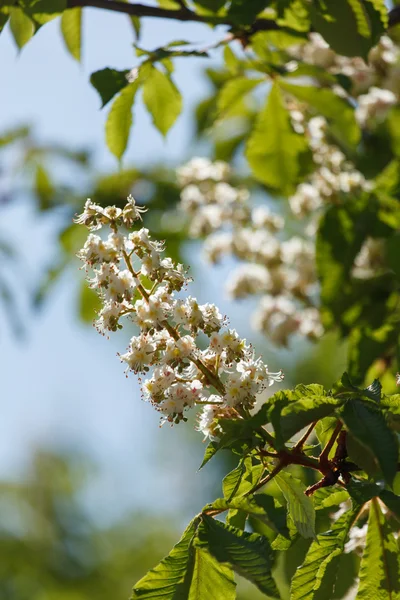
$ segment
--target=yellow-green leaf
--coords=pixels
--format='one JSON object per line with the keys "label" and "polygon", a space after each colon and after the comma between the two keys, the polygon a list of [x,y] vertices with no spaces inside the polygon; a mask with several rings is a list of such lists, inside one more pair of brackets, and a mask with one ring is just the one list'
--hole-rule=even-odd
{"label": "yellow-green leaf", "polygon": [[279,85],[275,83],[271,88],[266,105],[259,114],[254,128],[248,140],[246,151],[246,157],[255,176],[266,185],[278,192],[286,194],[291,193],[294,189],[297,181],[300,168],[300,155],[306,151],[307,145],[304,136],[295,133],[291,125],[288,112],[284,106]]}
{"label": "yellow-green leaf", "polygon": [[108,115],[105,128],[106,132],[106,142],[109,149],[120,161],[126,149],[128,143],[131,125],[132,125],[132,107],[138,86],[138,82],[133,82],[125,87],[113,102],[111,109]]}
{"label": "yellow-green leaf", "polygon": [[34,24],[30,18],[24,13],[22,9],[17,7],[12,7],[10,14],[10,28],[15,41],[17,45],[20,49],[31,39],[34,34],[35,29]]}
{"label": "yellow-green leaf", "polygon": [[61,31],[66,47],[72,56],[79,62],[81,59],[81,49],[82,27],[82,8],[77,7],[75,8],[64,11],[61,18]]}
{"label": "yellow-green leaf", "polygon": [[157,129],[165,136],[176,120],[182,109],[182,98],[180,93],[172,81],[169,75],[166,74],[154,67],[145,80],[143,86],[143,99],[146,107],[152,117],[153,122]]}

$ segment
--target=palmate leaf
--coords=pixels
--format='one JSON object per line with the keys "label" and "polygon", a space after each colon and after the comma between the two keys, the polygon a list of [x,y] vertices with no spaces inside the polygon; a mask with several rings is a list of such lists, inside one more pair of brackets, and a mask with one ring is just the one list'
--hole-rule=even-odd
{"label": "palmate leaf", "polygon": [[193,551],[195,555],[194,560],[194,565],[189,593],[188,600],[204,600],[217,597],[226,600],[234,600],[236,597],[236,584],[234,580],[234,575],[232,570],[227,564],[223,564],[217,561],[208,551],[203,548],[195,547]]}
{"label": "palmate leaf", "polygon": [[260,590],[271,597],[279,597],[276,586],[271,574],[271,569],[273,565],[274,554],[267,539],[259,534],[245,532],[203,515],[203,520],[198,530],[198,537],[195,544],[205,548],[220,562],[230,564],[236,572],[255,584]]}
{"label": "palmate leaf", "polygon": [[376,457],[385,478],[390,485],[392,483],[397,471],[398,453],[398,444],[397,439],[394,433],[388,426],[380,409],[371,402],[354,399],[350,399],[346,403],[341,412],[341,416],[345,424],[356,439],[373,452]]}
{"label": "palmate leaf", "polygon": [[397,543],[376,498],[371,503],[369,515],[366,545],[361,562],[359,575],[360,583],[357,595],[357,600],[400,600],[400,555]]}
{"label": "palmate leaf", "polygon": [[198,517],[189,524],[181,539],[174,547],[168,556],[161,561],[155,568],[151,570],[134,586],[131,600],[135,600],[139,598],[143,600],[188,600],[190,587],[194,556],[191,548],[199,521]]}
{"label": "palmate leaf", "polygon": [[292,192],[297,181],[300,169],[300,159],[307,149],[305,137],[294,132],[290,120],[288,112],[284,106],[279,85],[275,83],[272,87],[265,106],[259,113],[255,126],[248,140],[246,150],[246,157],[253,172],[257,179],[277,192],[287,194]]}
{"label": "palmate leaf", "polygon": [[285,472],[280,472],[274,479],[282,492],[287,503],[288,514],[291,518],[300,534],[305,538],[315,538],[315,509],[311,499],[304,494],[306,486],[298,479]]}
{"label": "palmate leaf", "polygon": [[311,545],[308,551],[304,562],[297,570],[292,581],[291,588],[290,600],[312,600],[323,584],[328,565],[338,558],[342,552],[350,529],[359,510],[358,505],[351,510],[343,514],[337,521],[333,523],[332,528],[328,531],[318,535],[316,539]]}

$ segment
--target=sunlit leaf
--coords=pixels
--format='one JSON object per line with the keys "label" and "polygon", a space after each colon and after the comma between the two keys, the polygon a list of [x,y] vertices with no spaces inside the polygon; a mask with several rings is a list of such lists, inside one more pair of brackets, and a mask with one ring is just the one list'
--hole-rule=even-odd
{"label": "sunlit leaf", "polygon": [[154,67],[150,72],[143,85],[143,100],[147,109],[151,115],[155,126],[165,136],[176,120],[182,109],[182,97],[169,75]]}
{"label": "sunlit leaf", "polygon": [[315,538],[315,509],[311,499],[305,495],[306,486],[298,479],[293,477],[289,473],[281,471],[274,479],[282,492],[286,500],[288,513],[292,519],[299,533],[305,538]]}
{"label": "sunlit leaf", "polygon": [[119,159],[121,159],[126,149],[128,143],[130,131],[132,123],[132,107],[138,87],[137,81],[125,87],[113,102],[112,106],[107,118],[106,125],[106,140],[109,150]]}
{"label": "sunlit leaf", "polygon": [[81,59],[81,48],[82,26],[82,8],[78,7],[64,11],[61,17],[61,30],[66,47],[72,56],[79,62]]}
{"label": "sunlit leaf", "polygon": [[141,599],[144,600],[175,600],[188,598],[191,581],[191,572],[193,568],[193,554],[191,548],[198,523],[198,519],[194,519],[190,524],[185,531],[181,539],[174,547],[167,557],[164,558],[156,567],[152,569],[134,586],[131,600]]}
{"label": "sunlit leaf", "polygon": [[400,596],[400,555],[397,542],[382,512],[377,499],[373,499],[370,507],[366,545],[361,562],[359,575],[360,582],[356,600],[398,600]]}
{"label": "sunlit leaf", "polygon": [[17,46],[21,49],[32,37],[34,34],[35,28],[33,23],[31,19],[23,12],[21,8],[13,7],[10,12],[10,28]]}
{"label": "sunlit leaf", "polygon": [[236,572],[251,581],[263,592],[274,597],[278,594],[276,586],[271,574],[271,570],[273,563],[273,552],[266,538],[256,533],[248,533],[224,524],[203,514],[203,521],[198,530],[198,544],[202,547],[206,547],[209,551],[218,561],[230,564]]}
{"label": "sunlit leaf", "polygon": [[332,561],[336,561],[342,552],[350,529],[356,516],[359,506],[356,510],[350,510],[346,512],[336,521],[332,525],[331,529],[318,535],[316,539],[311,545],[308,551],[304,562],[297,570],[291,582],[291,589],[290,600],[313,600],[323,583],[327,568]]}
{"label": "sunlit leaf", "polygon": [[258,115],[254,128],[249,137],[246,150],[246,157],[255,176],[263,183],[274,190],[285,194],[292,192],[297,181],[300,168],[299,162],[302,154],[306,151],[307,145],[304,136],[295,133],[291,125],[288,112],[284,106],[279,86],[275,83],[271,89],[265,106]]}
{"label": "sunlit leaf", "polygon": [[208,598],[218,597],[227,600],[235,600],[236,596],[236,586],[232,569],[228,565],[218,562],[208,551],[203,548],[196,547],[194,550],[195,555],[193,572],[192,577],[188,600],[204,600]]}

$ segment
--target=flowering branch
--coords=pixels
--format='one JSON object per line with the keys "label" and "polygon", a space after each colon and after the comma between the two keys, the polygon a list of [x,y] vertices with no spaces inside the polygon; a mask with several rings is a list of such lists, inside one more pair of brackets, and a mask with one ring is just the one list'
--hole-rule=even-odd
{"label": "flowering branch", "polygon": [[[122,328],[120,321],[123,317],[129,319],[141,329],[140,335],[132,337],[127,352],[119,357],[127,364],[127,369],[139,373],[148,373],[152,368],[152,376],[143,383],[144,396],[164,415],[163,420],[176,423],[186,419],[184,412],[198,404],[204,406],[200,419],[199,429],[207,436],[214,437],[220,430],[214,419],[247,417],[256,400],[256,396],[266,385],[282,379],[282,372],[270,373],[260,358],[255,358],[253,351],[234,329],[225,329],[226,321],[214,304],[199,305],[195,298],[178,299],[173,296],[190,282],[182,265],[176,264],[169,258],[162,258],[163,244],[152,240],[147,229],[142,228],[125,235],[120,230],[130,229],[135,221],[139,220],[144,209],[137,207],[131,195],[123,210],[115,207],[102,208],[88,200],[83,213],[75,222],[86,225],[92,232],[107,226],[112,230],[107,239],[91,233],[78,255],[94,275],[89,281],[91,287],[97,290],[103,303],[96,322],[97,328],[102,334]],[[204,351],[199,348],[197,339],[200,334],[208,337],[208,346]]]}

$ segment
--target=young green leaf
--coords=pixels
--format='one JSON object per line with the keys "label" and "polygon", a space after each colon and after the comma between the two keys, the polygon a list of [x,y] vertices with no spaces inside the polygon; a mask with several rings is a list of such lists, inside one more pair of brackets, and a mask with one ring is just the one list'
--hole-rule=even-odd
{"label": "young green leaf", "polygon": [[313,422],[328,416],[334,413],[335,409],[341,406],[345,402],[341,399],[328,396],[316,397],[310,396],[291,403],[287,406],[283,408],[279,424],[281,439],[285,442],[306,426]]}
{"label": "young green leaf", "polygon": [[168,556],[163,559],[156,567],[152,569],[134,586],[131,600],[141,599],[144,600],[183,600],[188,598],[191,582],[191,577],[193,566],[193,553],[191,549],[199,520],[197,517],[189,525],[185,531],[181,539],[174,547]]}
{"label": "young green leaf", "polygon": [[90,81],[100,95],[102,102],[102,108],[121,90],[129,84],[127,77],[129,70],[120,71],[109,68],[105,68],[91,74]]}
{"label": "young green leaf", "polygon": [[179,91],[168,75],[158,69],[153,67],[143,85],[143,99],[146,107],[152,117],[154,124],[164,137],[176,120],[182,109],[182,98]]}
{"label": "young green leaf", "polygon": [[203,514],[203,521],[198,530],[198,539],[196,543],[201,547],[205,547],[219,562],[231,564],[236,572],[255,584],[261,591],[270,596],[278,597],[276,586],[271,574],[274,554],[266,538],[256,533],[248,533],[224,524]]}
{"label": "young green leaf", "polygon": [[233,110],[238,102],[260,84],[267,80],[263,78],[251,79],[247,77],[243,76],[241,77],[237,77],[225,83],[225,84],[221,89],[217,98],[217,108],[220,116],[226,116],[232,108]]}
{"label": "young green leaf", "polygon": [[300,480],[295,478],[286,472],[280,472],[274,479],[282,492],[286,500],[288,513],[292,519],[299,533],[305,538],[315,538],[315,509],[311,499],[304,494],[306,487]]}
{"label": "young green leaf", "polygon": [[258,483],[264,469],[263,465],[259,463],[253,466],[251,457],[249,456],[241,460],[238,466],[223,479],[223,492],[224,496],[228,501],[235,497],[240,497],[247,493]]}
{"label": "young green leaf", "polygon": [[132,125],[132,107],[138,86],[137,80],[124,88],[114,101],[106,121],[106,141],[109,149],[120,161],[125,151],[128,143],[131,125]]}
{"label": "young green leaf", "polygon": [[381,0],[324,0],[324,2],[313,3],[311,10],[312,25],[322,36],[336,53],[348,56],[360,56],[366,59],[369,51],[377,42],[384,31],[385,20]]}
{"label": "young green leaf", "polygon": [[397,543],[383,514],[376,498],[371,503],[369,515],[366,545],[361,562],[359,575],[360,583],[357,595],[357,600],[398,600],[400,596],[400,555]]}
{"label": "young green leaf", "polygon": [[67,49],[73,57],[80,63],[81,57],[81,48],[82,26],[82,8],[78,7],[63,11],[61,18],[61,31]]}
{"label": "young green leaf", "polygon": [[38,164],[36,168],[35,181],[35,193],[39,201],[39,206],[41,210],[45,210],[50,208],[52,199],[53,199],[55,191],[54,186],[46,169],[42,165]]}
{"label": "young green leaf", "polygon": [[341,416],[345,424],[356,439],[358,439],[367,449],[370,448],[375,455],[385,478],[389,484],[391,484],[397,471],[398,453],[398,444],[397,439],[394,433],[388,426],[382,413],[378,407],[369,402],[356,399],[350,399],[346,403],[341,412]]}
{"label": "young green leaf", "polygon": [[361,134],[360,129],[356,121],[354,107],[347,101],[341,98],[328,88],[321,88],[314,86],[295,85],[290,84],[283,80],[280,80],[280,85],[283,89],[291,94],[301,101],[307,103],[316,110],[318,114],[325,116],[332,126],[331,130],[337,137],[350,146],[356,146],[360,140]]}
{"label": "young green leaf", "polygon": [[329,531],[319,534],[308,550],[304,563],[298,568],[292,580],[290,600],[313,600],[323,583],[328,565],[342,553],[350,529],[360,507],[358,507],[343,514],[337,521],[333,523]]}
{"label": "young green leaf", "polygon": [[217,597],[226,600],[235,600],[236,596],[236,585],[232,569],[228,565],[218,562],[205,548],[194,547],[195,559],[188,600],[203,600]]}
{"label": "young green leaf", "polygon": [[288,112],[284,106],[279,86],[276,82],[272,87],[266,104],[259,114],[254,127],[247,142],[246,157],[254,174],[260,181],[276,191],[287,194],[292,192],[297,181],[300,167],[300,157],[308,149],[305,137],[295,133],[291,125]]}
{"label": "young green leaf", "polygon": [[31,39],[34,34],[35,30],[34,24],[30,18],[25,14],[21,8],[17,7],[12,7],[10,10],[10,28],[15,41],[17,45],[20,49]]}
{"label": "young green leaf", "polygon": [[205,451],[204,455],[203,460],[199,468],[199,470],[205,466],[209,461],[215,455],[219,448],[219,443],[216,441],[210,441]]}

